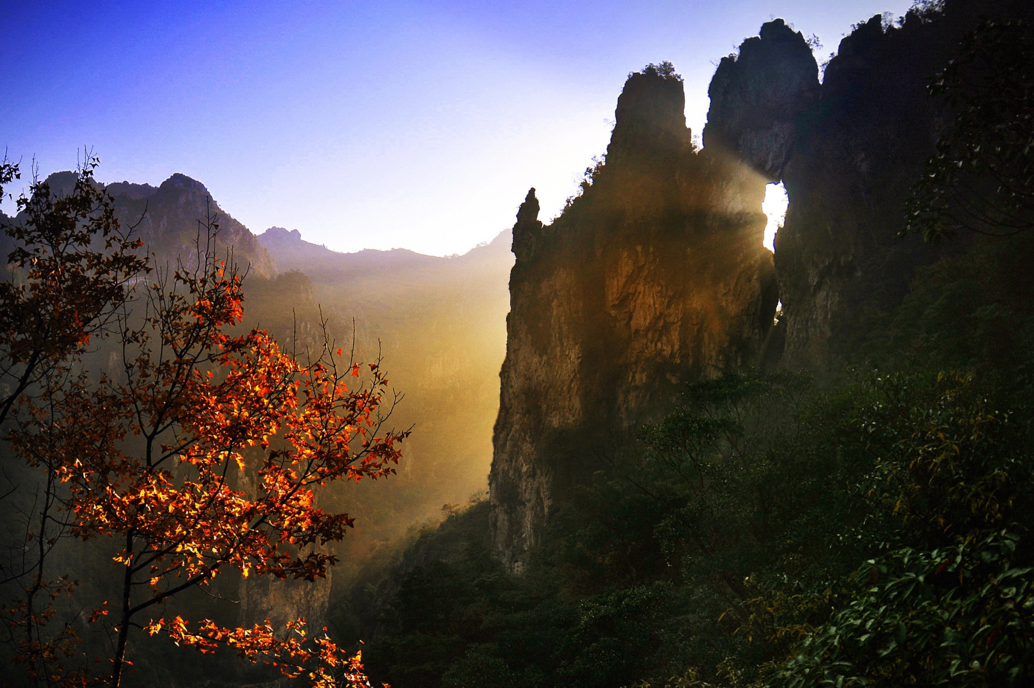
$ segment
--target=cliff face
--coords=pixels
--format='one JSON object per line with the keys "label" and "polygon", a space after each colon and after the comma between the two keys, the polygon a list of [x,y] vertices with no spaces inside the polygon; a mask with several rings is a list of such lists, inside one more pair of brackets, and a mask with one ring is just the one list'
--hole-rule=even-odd
{"label": "cliff face", "polygon": [[513,232],[516,261],[510,277],[511,310],[507,320],[507,353],[501,374],[501,403],[494,435],[494,455],[490,479],[491,517],[496,546],[510,569],[520,572],[556,498],[592,471],[594,458],[625,438],[640,423],[656,419],[669,408],[682,382],[756,361],[777,304],[771,254],[761,246],[765,221],[760,209],[766,178],[728,157],[694,150],[685,124],[682,84],[675,76],[651,69],[630,77],[618,102],[615,128],[605,164],[583,185],[584,191],[551,226],[541,225],[533,189],[521,207]]}
{"label": "cliff face", "polygon": [[[822,85],[818,86],[814,61],[800,39],[792,49],[791,32],[779,19],[764,26],[759,37],[745,41],[737,58],[723,58],[709,89],[712,101],[705,133],[705,146],[719,145],[773,180],[783,181],[790,201],[784,225],[776,237],[775,262],[784,314],[777,337],[785,342],[783,365],[824,368],[864,340],[871,321],[904,298],[916,268],[937,258],[940,252],[913,235],[901,240],[898,233],[905,228],[905,201],[952,115],[944,103],[930,98],[927,90],[933,76],[956,54],[962,38],[976,26],[980,14],[1007,16],[1029,12],[1016,3],[1004,2],[989,6],[957,1],[945,3],[942,13],[909,13],[900,24],[884,27],[879,15],[862,24],[841,42],[837,55],[826,66]],[[964,239],[948,248],[958,251]]]}
{"label": "cliff face", "polygon": [[710,149],[720,148],[726,151],[733,151],[772,181],[779,181],[793,151],[796,119],[818,100],[820,88],[817,65],[809,47],[801,34],[786,26],[782,19],[777,19],[762,26],[759,36],[745,40],[737,55],[722,58],[708,89],[711,105],[703,136],[704,146]]}
{"label": "cliff face", "polygon": [[837,55],[827,66],[819,100],[798,117],[794,152],[782,175],[790,203],[784,227],[776,238],[776,260],[786,320],[785,363],[801,366],[825,366],[838,349],[864,337],[868,319],[903,298],[915,268],[936,258],[936,251],[917,237],[897,238],[905,223],[904,205],[925,161],[932,153],[942,123],[926,91],[931,77],[947,60],[955,42],[944,38],[936,24],[924,23],[913,13],[904,27],[883,30],[880,17],[874,17],[842,41]]}
{"label": "cliff face", "polygon": [[239,601],[236,620],[237,626],[248,627],[268,622],[281,633],[291,621],[304,618],[309,629],[320,629],[326,624],[331,591],[333,570],[324,578],[318,578],[314,581],[273,579],[267,576],[241,579],[236,594]]}
{"label": "cliff face", "polygon": [[[541,225],[533,190],[521,207],[514,230],[515,266],[510,276],[511,307],[490,487],[495,545],[510,569],[520,571],[554,504],[570,486],[591,474],[593,457],[622,442],[637,424],[657,417],[670,404],[680,383],[729,367],[759,364],[824,369],[859,350],[873,322],[902,300],[917,269],[947,250],[963,250],[965,239],[938,250],[915,236],[898,238],[905,225],[905,201],[952,116],[949,106],[928,97],[928,85],[983,16],[1030,16],[1029,6],[1008,1],[989,6],[950,0],[940,9],[911,11],[899,24],[885,26],[879,16],[857,26],[825,68],[823,82],[806,40],[780,20],[769,22],[733,56],[722,59],[709,88],[711,103],[702,151],[693,151],[684,122],[681,83],[666,71],[650,70],[630,77],[618,102],[617,120],[605,165],[552,226]],[[776,237],[774,261],[762,248],[760,204],[766,182],[783,181],[790,201],[785,224]],[[772,329],[772,313],[781,299],[784,315]]]}

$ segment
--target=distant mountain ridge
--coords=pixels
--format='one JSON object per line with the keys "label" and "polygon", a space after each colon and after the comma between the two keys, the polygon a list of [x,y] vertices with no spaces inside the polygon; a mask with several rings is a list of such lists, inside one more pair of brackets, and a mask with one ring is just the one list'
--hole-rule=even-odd
{"label": "distant mountain ridge", "polygon": [[[246,274],[244,282],[244,319],[240,329],[260,328],[272,334],[284,351],[294,352],[303,363],[323,351],[326,336],[362,364],[380,360],[393,388],[406,397],[392,412],[389,425],[413,431],[403,446],[403,459],[393,479],[329,488],[318,496],[323,507],[356,517],[356,531],[335,547],[342,564],[332,575],[312,585],[278,581],[259,585],[243,580],[234,594],[240,605],[228,611],[243,625],[304,617],[317,626],[325,623],[333,586],[348,586],[357,568],[382,546],[393,542],[416,525],[438,517],[444,503],[463,503],[485,487],[492,454],[491,435],[499,401],[499,371],[505,351],[505,322],[509,304],[508,277],[513,260],[509,231],[459,257],[426,256],[404,249],[339,253],[302,239],[301,231],[274,227],[257,236],[220,206],[202,182],[176,173],[157,186],[123,181],[100,185],[110,194],[116,218],[143,241],[155,267],[190,265],[207,253],[231,257]],[[79,177],[75,171],[54,172],[45,180],[55,197],[70,195]],[[103,367],[117,342],[111,338],[101,343],[94,357]],[[205,245],[204,226],[210,217],[219,227],[215,246]],[[5,257],[15,246],[0,232],[0,249]],[[142,307],[145,283],[140,285],[133,308]]]}
{"label": "distant mountain ridge", "polygon": [[[198,221],[203,221],[211,214],[217,221],[219,228],[217,247],[233,247],[235,260],[253,274],[268,277],[276,273],[276,268],[272,259],[250,230],[221,208],[202,183],[183,174],[175,173],[157,187],[147,184],[137,184],[126,181],[102,185],[113,198],[116,215],[123,226],[135,226],[138,235],[162,263],[175,257],[186,258],[197,253]],[[63,171],[50,174],[46,180],[55,195],[66,195],[71,191],[77,179],[76,172]]]}
{"label": "distant mountain ridge", "polygon": [[[265,277],[294,270],[308,274],[333,278],[333,273],[343,267],[368,269],[437,268],[452,260],[451,266],[482,260],[490,255],[495,263],[508,261],[511,231],[507,228],[491,241],[474,248],[462,255],[443,257],[427,255],[401,248],[387,250],[365,249],[355,252],[339,252],[303,239],[300,230],[274,226],[257,235],[222,208],[203,183],[181,173],[175,173],[158,186],[124,181],[100,184],[113,198],[117,215],[123,226],[136,226],[138,234],[153,251],[163,256],[192,252],[198,220],[204,220],[209,212],[218,221],[220,244],[233,247],[238,261],[250,264],[253,273]],[[55,195],[69,194],[76,183],[77,172],[67,170],[52,173],[45,180]]]}
{"label": "distant mountain ridge", "polygon": [[424,255],[405,249],[378,250],[367,249],[352,253],[339,253],[304,240],[299,231],[273,227],[257,237],[258,241],[273,258],[280,272],[298,271],[312,279],[316,299],[325,306],[348,304],[350,315],[371,328],[369,334],[387,344],[400,338],[409,338],[413,332],[395,332],[387,323],[396,323],[416,317],[419,310],[421,322],[432,322],[441,307],[455,315],[457,311],[449,305],[463,303],[471,306],[466,321],[452,323],[453,330],[484,326],[485,322],[499,321],[499,364],[503,356],[505,320],[508,304],[507,282],[514,259],[511,249],[512,230],[502,231],[492,242],[475,247],[463,255],[445,257]]}
{"label": "distant mountain ridge", "polygon": [[275,262],[280,271],[297,270],[303,272],[319,272],[335,269],[343,265],[363,265],[369,267],[421,267],[440,266],[448,262],[455,264],[476,261],[489,255],[507,260],[502,254],[510,253],[511,229],[504,230],[491,241],[480,245],[463,254],[445,257],[426,255],[402,248],[385,250],[373,249],[363,249],[357,252],[338,252],[321,245],[304,240],[299,230],[273,226],[257,236],[258,242],[276,257]]}
{"label": "distant mountain ridge", "polygon": [[462,503],[485,487],[492,451],[492,429],[499,403],[499,372],[505,354],[506,319],[510,304],[508,282],[514,260],[510,230],[460,256],[427,256],[405,249],[371,250],[343,254],[304,240],[301,232],[273,226],[258,236],[258,241],[274,259],[282,280],[299,274],[311,284],[311,295],[340,338],[348,340],[354,327],[358,357],[365,362],[381,355],[393,385],[407,396],[392,422],[398,427],[413,427],[398,478],[386,484],[359,484],[352,493],[349,509],[374,516],[379,541],[404,533],[408,525],[438,511],[443,503]]}

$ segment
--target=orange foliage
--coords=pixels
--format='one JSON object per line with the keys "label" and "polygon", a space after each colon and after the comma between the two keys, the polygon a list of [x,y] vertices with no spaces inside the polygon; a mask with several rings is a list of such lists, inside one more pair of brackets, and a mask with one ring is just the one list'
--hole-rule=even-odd
{"label": "orange foliage", "polygon": [[[355,520],[347,514],[327,512],[317,506],[317,488],[336,481],[388,477],[401,456],[397,445],[409,433],[386,430],[382,424],[394,401],[382,408],[388,383],[375,362],[365,369],[341,357],[326,336],[322,352],[286,353],[262,330],[233,334],[243,316],[241,278],[233,267],[211,258],[215,225],[210,221],[198,244],[198,267],[159,274],[135,315],[124,310],[117,323],[122,355],[120,369],[92,380],[87,373],[66,377],[44,396],[21,400],[23,424],[12,436],[13,449],[33,465],[45,467],[61,490],[72,534],[83,539],[102,537],[115,541],[121,599],[110,610],[117,641],[105,683],[119,686],[133,620],[186,589],[208,585],[222,571],[310,580],[325,576],[337,558],[323,546],[342,539]],[[149,620],[145,629],[152,635],[164,629],[174,640],[208,652],[221,645],[234,648],[242,658],[274,664],[287,676],[307,675],[314,686],[367,685],[358,656],[349,659],[326,635],[307,640],[302,621],[294,622],[281,637],[268,625],[225,629],[205,619],[194,632],[179,615],[170,622]],[[53,649],[25,646],[23,655],[62,651],[60,644]],[[67,685],[81,685],[83,677],[72,671]]]}
{"label": "orange foliage", "polygon": [[[149,269],[137,250],[143,244],[128,230],[120,228],[109,196],[92,180],[97,159],[87,156],[71,193],[56,199],[47,182],[33,181],[31,196],[17,199],[18,221],[2,223],[3,232],[15,242],[15,249],[3,257],[14,278],[0,280],[0,423],[8,417],[18,399],[57,367],[82,353],[95,335],[104,335],[113,316],[125,302],[130,284]],[[0,161],[0,196],[4,186],[20,176],[18,166],[5,160]]]}
{"label": "orange foliage", "polygon": [[[333,688],[339,686],[367,688],[370,684],[363,670],[361,652],[351,656],[343,652],[325,633],[309,642],[303,621],[288,622],[286,631],[279,638],[269,622],[249,628],[223,628],[208,620],[201,622],[197,631],[189,630],[187,622],[177,615],[168,625],[168,634],[178,643],[198,648],[202,653],[213,652],[223,644],[234,648],[240,657],[253,662],[261,661],[279,669],[285,677],[296,678],[304,674],[313,688]],[[152,622],[144,630],[152,635],[158,633],[166,623],[164,619]]]}

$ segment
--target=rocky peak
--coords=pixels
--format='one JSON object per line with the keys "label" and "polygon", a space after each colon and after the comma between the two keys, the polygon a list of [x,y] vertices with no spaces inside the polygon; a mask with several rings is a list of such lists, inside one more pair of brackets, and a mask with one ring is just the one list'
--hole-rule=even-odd
{"label": "rocky peak", "polygon": [[704,145],[735,152],[772,181],[779,181],[793,149],[796,117],[814,104],[819,96],[818,68],[813,55],[802,34],[787,26],[781,18],[762,25],[759,36],[745,40],[737,54],[722,59],[709,87],[710,107],[704,133]]}
{"label": "rocky peak", "polygon": [[196,260],[199,224],[211,216],[219,226],[217,250],[221,253],[232,248],[234,260],[258,276],[269,276],[275,272],[275,267],[269,255],[245,226],[221,209],[204,184],[181,173],[175,173],[157,187],[126,182],[113,183],[107,187],[113,197],[116,216],[124,226],[135,226],[137,234],[161,262],[177,259]]}
{"label": "rocky peak", "polygon": [[[175,173],[158,187],[122,181],[106,185],[95,182],[98,186],[103,186],[111,196],[116,217],[124,227],[134,227],[136,234],[161,261],[194,256],[197,251],[196,241],[199,221],[203,221],[210,215],[216,219],[220,228],[217,244],[224,248],[232,247],[235,259],[242,265],[249,265],[254,275],[269,276],[275,272],[273,261],[251,232],[243,225],[219,207],[204,184],[181,173]],[[49,175],[46,180],[54,197],[66,196],[72,192],[78,180],[78,173],[73,171],[60,171]]]}
{"label": "rocky peak", "polygon": [[181,173],[175,173],[161,184],[159,191],[169,192],[172,191],[185,191],[193,195],[204,197],[210,197],[211,195],[207,189],[202,183],[187,176]]}
{"label": "rocky peak", "polygon": [[49,186],[51,194],[55,197],[63,197],[71,194],[78,180],[78,173],[71,171],[61,171],[50,174],[44,181]]}
{"label": "rocky peak", "polygon": [[133,200],[138,200],[150,197],[158,192],[158,188],[147,184],[137,184],[126,181],[108,184],[105,188],[108,193],[113,197],[123,196]]}
{"label": "rocky peak", "polygon": [[620,165],[630,159],[677,154],[690,144],[691,136],[685,120],[685,98],[682,80],[670,68],[669,62],[659,68],[653,65],[630,75],[618,100],[615,118],[616,122],[607,154],[608,166]]}
{"label": "rocky peak", "polygon": [[513,229],[515,263],[511,273],[506,357],[501,371],[500,408],[493,439],[494,449],[490,478],[491,527],[496,547],[509,571],[522,572],[555,504],[564,504],[596,468],[595,458],[617,452],[642,423],[657,422],[675,402],[682,384],[720,370],[755,363],[772,322],[777,299],[771,255],[762,245],[764,218],[761,211],[764,184],[744,163],[693,151],[685,122],[683,84],[667,63],[630,76],[618,101],[616,123],[605,163],[579,197],[546,227],[538,219],[539,205],[533,189],[525,197]]}
{"label": "rocky peak", "polygon": [[[887,51],[893,49],[891,45],[897,40],[885,40],[882,16],[876,15],[866,22],[859,24],[853,32],[842,39],[836,55],[825,68],[822,90],[824,99],[849,99],[857,94],[860,83],[878,74],[878,66],[887,59]],[[914,40],[916,33],[921,33],[921,27],[915,24],[915,19],[905,40]],[[899,71],[899,78],[914,71],[914,65],[902,65]],[[926,79],[930,76],[924,73]]]}
{"label": "rocky peak", "polygon": [[536,188],[532,187],[526,196],[525,200],[519,208],[517,215],[517,226],[530,228],[541,226],[541,222],[538,221],[538,214],[540,210],[540,205],[535,194]]}
{"label": "rocky peak", "polygon": [[516,217],[517,221],[513,229],[513,240],[512,249],[515,256],[521,260],[527,260],[534,252],[537,238],[543,226],[538,217],[540,205],[535,194],[535,188],[531,188],[524,201],[520,206]]}
{"label": "rocky peak", "polygon": [[292,230],[288,230],[282,227],[274,226],[257,236],[263,245],[288,244],[299,244],[302,240],[300,231],[296,229]]}

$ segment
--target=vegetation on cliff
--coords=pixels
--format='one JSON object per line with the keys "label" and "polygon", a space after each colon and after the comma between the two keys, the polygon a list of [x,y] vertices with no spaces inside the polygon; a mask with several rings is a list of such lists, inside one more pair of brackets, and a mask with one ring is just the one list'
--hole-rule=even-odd
{"label": "vegetation on cliff", "polygon": [[[733,365],[714,377],[682,383],[680,399],[659,422],[643,423],[632,442],[600,425],[592,442],[562,448],[596,470],[555,494],[540,535],[518,577],[486,555],[494,543],[487,504],[475,503],[419,538],[387,574],[370,571],[367,587],[338,611],[338,627],[364,631],[370,667],[397,686],[572,686],[661,688],[775,686],[1029,685],[1034,679],[1034,490],[1034,287],[1030,275],[1034,237],[1025,227],[1029,125],[1028,60],[1008,60],[1027,45],[1023,21],[980,23],[976,5],[959,0],[910,14],[899,26],[884,30],[879,19],[860,25],[827,71],[823,92],[787,117],[804,143],[777,139],[779,158],[765,173],[786,176],[795,228],[777,244],[776,265],[784,300],[801,324],[789,365],[819,354],[810,374]],[[903,244],[892,239],[905,225],[908,194],[935,232],[912,225],[932,239],[965,229],[956,212],[975,189],[996,192],[982,209],[987,237],[966,233],[937,253],[911,237]],[[564,214],[584,217],[605,185],[595,180]],[[930,170],[952,166],[965,172],[915,186],[927,158]],[[949,85],[954,101],[925,100],[930,77]],[[540,241],[530,255],[549,251],[536,217],[517,222]],[[899,81],[890,80],[885,69],[907,54],[916,56]],[[939,72],[968,33],[960,66]],[[726,141],[745,140],[763,154],[766,142],[738,131]],[[1004,68],[984,84],[972,77],[995,65]],[[751,84],[726,64],[726,84]],[[794,41],[781,25],[769,31],[773,40]],[[786,132],[779,121],[763,120],[761,129]],[[942,119],[960,106],[964,113],[949,125]],[[594,177],[605,181],[611,158]],[[850,188],[858,197],[839,205]]]}
{"label": "vegetation on cliff", "polygon": [[762,686],[863,685],[1022,685],[1033,679],[1030,618],[1034,600],[1034,559],[1029,530],[1034,520],[1034,398],[1032,394],[1034,323],[1028,279],[1016,266],[1034,258],[1034,240],[1026,235],[923,270],[911,294],[868,345],[869,358],[826,382],[786,372],[731,373],[686,387],[680,406],[659,425],[644,427],[636,443],[597,457],[598,472],[555,512],[523,576],[510,576],[491,556],[486,503],[476,503],[420,538],[420,558],[406,559],[381,588],[379,605],[359,601],[377,588],[377,578],[337,614],[342,628],[364,629],[372,670],[397,686]]}
{"label": "vegetation on cliff", "polygon": [[538,202],[532,189],[519,209],[513,232],[515,261],[510,280],[511,308],[507,323],[507,354],[501,371],[500,410],[493,437],[494,457],[489,481],[494,534],[508,570],[520,569],[537,543],[553,504],[594,472],[593,453],[625,439],[638,423],[658,420],[677,395],[678,385],[713,371],[756,364],[772,325],[778,299],[771,252],[763,246],[765,216],[760,212],[766,179],[724,152],[698,149],[685,122],[683,82],[668,63],[630,74],[617,102],[615,126],[605,159],[586,172],[580,192],[557,219],[546,225],[538,220]]}
{"label": "vegetation on cliff", "polygon": [[[367,386],[349,386],[361,372],[330,345],[315,297],[411,292],[447,260],[458,278],[438,284],[455,312],[446,318],[415,317],[436,295],[391,311],[392,331],[359,317],[371,344],[381,330],[435,338],[500,307],[498,295],[465,301],[460,293],[510,259],[494,245],[491,264],[403,255],[408,273],[387,288],[375,273],[350,274],[341,259],[281,229],[265,235],[266,249],[230,220],[258,273],[249,294],[274,333],[243,327],[241,281],[198,236],[184,245],[184,227],[141,226],[191,266],[157,277],[135,313],[125,306],[148,267],[90,173],[52,178],[71,187],[71,200],[52,202],[49,186],[37,185],[29,216],[7,226],[12,279],[0,285],[0,422],[19,469],[43,478],[38,505],[27,490],[0,493],[20,529],[3,535],[4,669],[17,662],[25,685],[87,685],[90,656],[108,657],[98,680],[221,685],[273,679],[270,673],[237,671],[233,653],[326,686],[367,680],[329,637],[360,641],[370,674],[399,688],[556,686],[566,688],[803,688],[807,686],[1022,686],[1034,683],[1034,260],[1029,15],[985,18],[974,1],[949,0],[912,11],[896,26],[875,17],[846,37],[822,80],[806,40],[779,19],[718,66],[703,151],[685,126],[682,81],[668,62],[631,75],[619,100],[612,144],[558,219],[543,225],[533,188],[516,216],[507,350],[489,498],[444,507],[445,517],[358,570],[329,613],[329,635],[306,636],[298,621],[245,623],[283,597],[248,584],[256,578],[324,580],[338,554],[326,548],[352,524],[322,483],[391,474],[403,433],[380,433],[374,413],[386,383],[374,364]],[[200,184],[178,174],[160,187],[112,185],[130,210],[149,202],[200,215]],[[441,428],[486,420],[484,392],[444,373],[422,390],[428,408],[445,396],[460,408]],[[785,181],[792,205],[773,258],[761,245],[760,195],[771,180]],[[358,503],[378,515],[416,512],[405,490],[391,500],[360,492]],[[129,652],[140,631],[173,639],[152,653]],[[272,275],[271,249],[312,271]],[[464,334],[435,355],[473,359]],[[75,582],[60,573],[110,570],[120,574]],[[410,477],[410,485],[449,471],[430,463]],[[275,339],[317,352],[311,359],[285,353]],[[212,663],[182,660],[192,647],[216,655]],[[202,608],[215,612],[198,626],[179,614]],[[414,375],[442,370],[430,357],[413,364]],[[198,598],[239,595],[240,609]],[[1002,0],[998,16],[1027,6]],[[16,168],[4,164],[0,184],[10,183]],[[386,260],[367,253],[347,265]],[[480,451],[453,440],[454,453]],[[488,354],[468,371],[491,368]]]}

